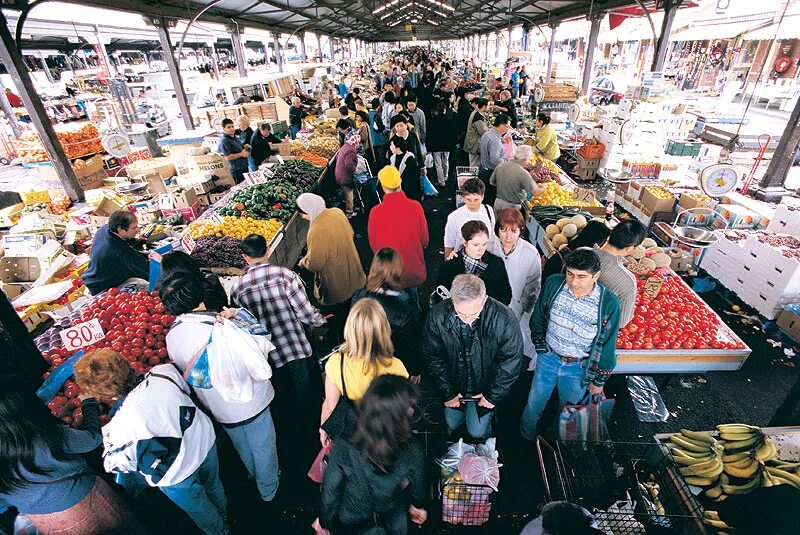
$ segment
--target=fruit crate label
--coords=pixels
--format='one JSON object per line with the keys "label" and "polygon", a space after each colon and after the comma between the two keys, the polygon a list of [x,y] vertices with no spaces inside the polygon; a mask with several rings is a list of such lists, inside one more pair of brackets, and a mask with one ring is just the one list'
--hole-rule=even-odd
{"label": "fruit crate label", "polygon": [[573,199],[580,202],[590,204],[595,203],[596,199],[594,191],[589,189],[583,188],[577,188],[573,193]]}
{"label": "fruit crate label", "polygon": [[181,240],[182,247],[187,254],[191,254],[196,245],[196,243],[192,236],[188,233],[184,234]]}
{"label": "fruit crate label", "polygon": [[71,352],[92,344],[105,338],[105,335],[98,319],[96,318],[89,321],[80,323],[59,333],[65,348]]}
{"label": "fruit crate label", "polygon": [[661,287],[663,283],[663,278],[659,277],[651,277],[647,279],[647,280],[643,289],[644,294],[648,295],[649,297],[653,298],[657,297],[660,291]]}

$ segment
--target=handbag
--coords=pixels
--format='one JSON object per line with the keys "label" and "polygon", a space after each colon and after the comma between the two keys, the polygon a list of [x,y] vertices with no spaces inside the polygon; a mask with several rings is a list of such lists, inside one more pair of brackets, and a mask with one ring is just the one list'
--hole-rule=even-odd
{"label": "handbag", "polygon": [[601,442],[609,439],[608,423],[615,403],[615,399],[607,399],[603,394],[591,394],[587,392],[586,396],[577,404],[564,406],[559,417],[559,438],[566,441],[595,442]]}
{"label": "handbag", "polygon": [[340,353],[340,372],[342,388],[342,395],[328,418],[321,426],[321,427],[331,439],[349,438],[355,430],[356,424],[356,410],[353,401],[348,398],[343,369],[345,355]]}
{"label": "handbag", "polygon": [[324,474],[327,467],[327,458],[332,448],[332,443],[330,442],[323,447],[322,447],[308,471],[307,474],[311,480],[318,484],[322,484],[324,478]]}
{"label": "handbag", "polygon": [[424,197],[437,197],[439,194],[438,190],[436,189],[428,178],[428,177],[424,175],[420,175],[421,187]]}

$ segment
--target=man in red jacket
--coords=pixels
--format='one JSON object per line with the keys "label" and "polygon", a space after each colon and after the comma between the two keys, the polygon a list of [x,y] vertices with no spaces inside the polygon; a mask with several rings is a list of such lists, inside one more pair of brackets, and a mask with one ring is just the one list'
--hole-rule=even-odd
{"label": "man in red jacket", "polygon": [[377,173],[385,194],[383,202],[371,209],[368,222],[368,236],[371,249],[377,251],[387,246],[398,251],[402,257],[404,266],[401,281],[405,288],[416,288],[426,280],[427,275],[423,250],[427,247],[429,240],[428,225],[421,204],[416,201],[408,199],[406,195],[401,189],[401,175],[397,168],[388,165]]}

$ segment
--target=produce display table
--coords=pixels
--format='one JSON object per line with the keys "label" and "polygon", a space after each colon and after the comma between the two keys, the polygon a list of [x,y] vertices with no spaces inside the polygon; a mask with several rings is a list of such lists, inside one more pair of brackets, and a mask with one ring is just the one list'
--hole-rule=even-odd
{"label": "produce display table", "polygon": [[[743,344],[743,348],[671,349],[641,349],[617,349],[617,365],[614,373],[633,375],[641,374],[684,373],[703,373],[711,371],[735,371],[741,368],[751,351],[711,308],[706,305],[718,321],[718,331],[720,339],[737,344]],[[549,255],[554,249],[545,231],[535,218],[530,218],[527,222],[531,242]],[[685,290],[694,293],[692,289],[670,269],[669,273],[677,279]]]}

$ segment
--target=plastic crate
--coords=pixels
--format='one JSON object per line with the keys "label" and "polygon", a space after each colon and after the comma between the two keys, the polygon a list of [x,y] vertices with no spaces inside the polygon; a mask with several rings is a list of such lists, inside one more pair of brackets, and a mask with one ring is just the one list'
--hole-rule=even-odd
{"label": "plastic crate", "polygon": [[587,159],[601,158],[603,156],[605,149],[605,145],[600,143],[591,145],[585,144],[580,148],[578,149],[577,153]]}

